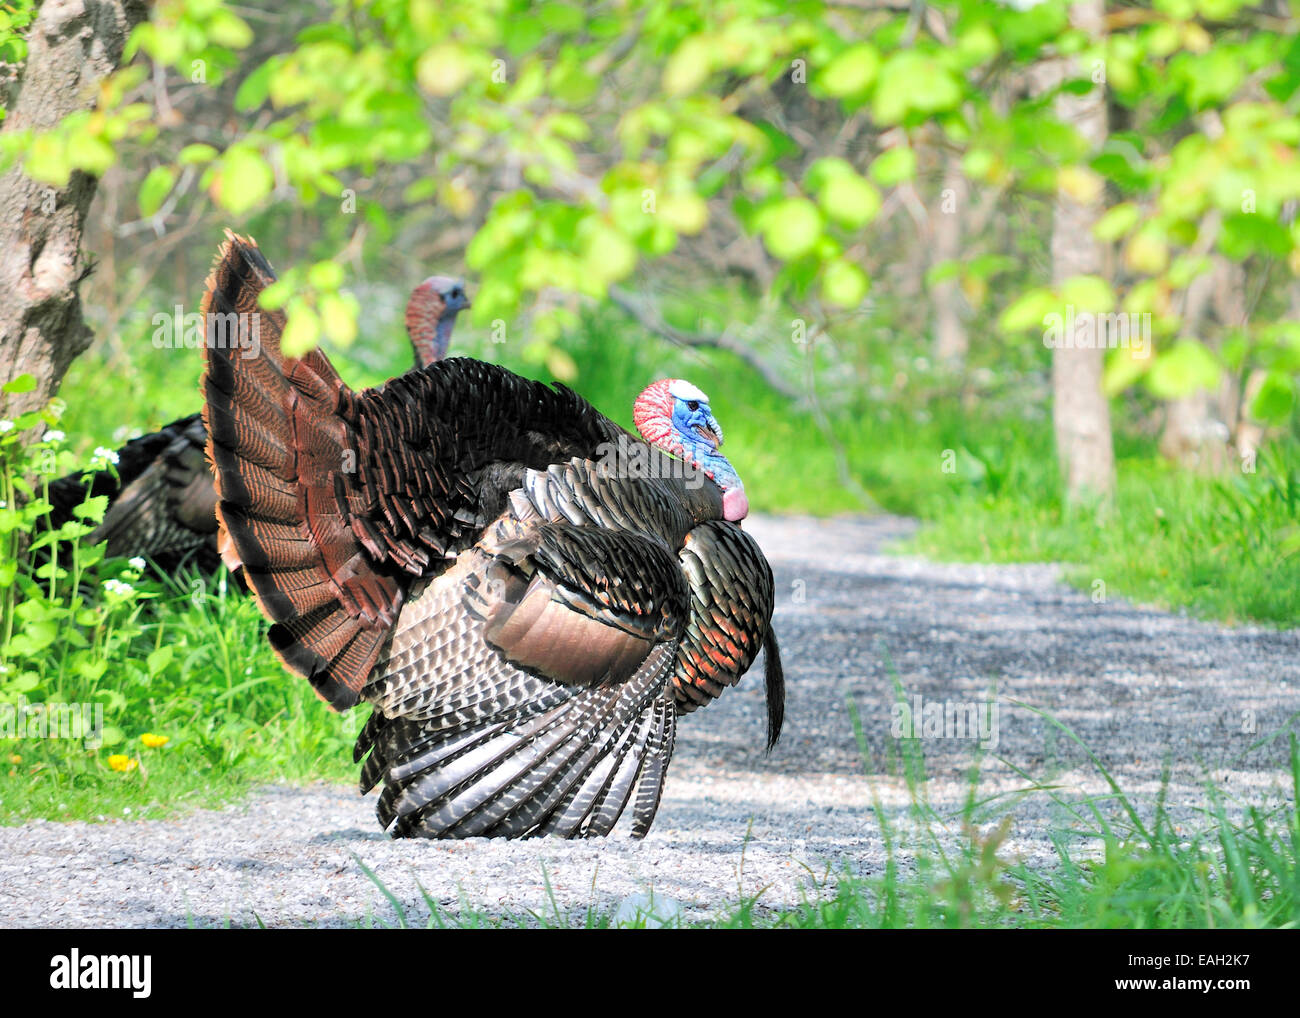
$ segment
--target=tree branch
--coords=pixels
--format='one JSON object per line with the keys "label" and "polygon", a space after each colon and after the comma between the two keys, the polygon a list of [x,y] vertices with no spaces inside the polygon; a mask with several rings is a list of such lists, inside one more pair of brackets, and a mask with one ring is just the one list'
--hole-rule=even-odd
{"label": "tree branch", "polygon": [[733,353],[758,372],[774,390],[791,399],[799,399],[803,394],[791,385],[779,369],[759,356],[755,350],[737,338],[726,333],[712,334],[689,332],[668,324],[657,308],[638,300],[629,293],[617,287],[610,287],[610,300],[648,331],[681,346],[714,348]]}

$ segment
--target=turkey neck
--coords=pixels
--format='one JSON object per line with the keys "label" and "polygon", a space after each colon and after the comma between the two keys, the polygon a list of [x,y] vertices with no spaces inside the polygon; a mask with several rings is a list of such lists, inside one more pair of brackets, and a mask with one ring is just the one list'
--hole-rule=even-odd
{"label": "turkey neck", "polygon": [[444,359],[449,348],[456,312],[442,314],[433,328],[423,325],[408,331],[415,355],[417,367],[423,367]]}

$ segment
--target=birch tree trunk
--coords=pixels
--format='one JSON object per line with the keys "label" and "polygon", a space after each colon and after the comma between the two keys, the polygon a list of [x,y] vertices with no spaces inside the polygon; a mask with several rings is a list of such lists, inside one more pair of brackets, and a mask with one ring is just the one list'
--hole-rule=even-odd
{"label": "birch tree trunk", "polygon": [[[958,157],[945,154],[945,169],[937,214],[932,215],[933,231],[932,265],[961,257],[963,217],[969,215],[967,186]],[[951,276],[931,286],[930,296],[933,312],[935,356],[938,363],[952,370],[960,370],[964,365],[969,347],[969,337],[961,312],[961,290],[956,277]]]}
{"label": "birch tree trunk", "polygon": [[[1216,393],[1203,389],[1170,401],[1159,445],[1161,454],[1186,468],[1216,473],[1225,469],[1228,462],[1230,431],[1225,421],[1235,419],[1237,412],[1237,379],[1229,372]],[[1219,347],[1226,327],[1245,323],[1244,271],[1220,255],[1212,255],[1212,268],[1189,283],[1182,318],[1182,335],[1199,340],[1212,350]],[[1218,324],[1217,329],[1210,326],[1208,312],[1212,302]]]}
{"label": "birch tree trunk", "polygon": [[[1099,344],[1090,349],[1078,347],[1068,342],[1055,349],[1053,359],[1054,431],[1068,505],[1112,498],[1115,484],[1114,459],[1108,401],[1102,387],[1104,351]],[[1057,192],[1051,246],[1054,282],[1058,285],[1076,275],[1103,275],[1105,250],[1091,232],[1101,212],[1101,196],[1086,202],[1063,192]],[[1061,93],[1055,101],[1058,118],[1076,128],[1095,152],[1106,140],[1108,128],[1104,85],[1099,85],[1080,95]],[[1100,0],[1081,0],[1071,7],[1071,22],[1094,38],[1102,36],[1104,5]],[[1066,67],[1056,68],[1057,83],[1065,77]],[[1075,311],[1099,312],[1104,309],[1079,309]]]}
{"label": "birch tree trunk", "polygon": [[[96,178],[75,171],[65,188],[57,190],[27,178],[18,165],[0,179],[0,384],[25,373],[36,377],[35,391],[6,396],[2,410],[8,418],[43,405],[56,391],[70,362],[89,345],[91,336],[82,316],[78,287],[89,266],[80,246],[85,220],[97,183]],[[94,106],[100,81],[118,67],[130,30],[148,15],[142,0],[45,0],[28,35],[29,53],[3,131],[50,129],[68,114]]]}

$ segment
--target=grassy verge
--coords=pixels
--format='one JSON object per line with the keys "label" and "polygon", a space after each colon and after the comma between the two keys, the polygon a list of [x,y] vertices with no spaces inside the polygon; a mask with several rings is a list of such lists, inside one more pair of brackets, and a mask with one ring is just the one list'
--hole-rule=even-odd
{"label": "grassy verge", "polygon": [[[26,705],[28,735],[0,741],[0,822],[13,825],[35,817],[56,820],[170,816],[189,808],[210,807],[241,798],[253,787],[270,782],[355,781],[350,748],[364,717],[332,713],[306,684],[287,674],[266,643],[264,621],[251,599],[232,588],[226,579],[183,575],[167,582],[140,575],[119,561],[105,563],[103,571],[126,576],[117,589],[120,640],[106,651],[112,657],[100,678],[93,678],[102,658],[86,657],[60,671],[57,651],[44,672],[11,664],[9,703]],[[90,739],[59,737],[51,714],[46,735],[35,712],[62,704],[83,705],[102,711],[102,729]],[[61,633],[50,646],[96,642],[95,624],[80,627],[75,618],[59,621]]]}

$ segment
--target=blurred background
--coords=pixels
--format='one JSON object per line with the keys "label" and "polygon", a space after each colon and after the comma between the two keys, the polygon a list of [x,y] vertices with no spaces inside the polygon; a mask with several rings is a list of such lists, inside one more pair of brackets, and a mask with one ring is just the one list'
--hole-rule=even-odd
{"label": "blurred background", "polygon": [[[55,191],[76,174],[97,177],[81,243],[92,270],[80,287],[92,341],[61,387],[75,448],[111,445],[196,409],[197,355],[154,347],[155,315],[194,310],[224,225],[252,234],[289,284],[286,308],[302,343],[324,339],[354,385],[375,383],[408,366],[400,316],[408,289],[429,273],[464,274],[475,300],[455,350],[567,382],[626,423],[632,395],[656,375],[684,374],[712,394],[756,508],[820,513],[881,508],[934,521],[919,542],[931,554],[1100,562],[1133,595],[1221,614],[1286,621],[1296,614],[1293,427],[1300,305],[1299,37],[1293,4],[1171,0],[1153,5],[845,0],[833,3],[298,3],[238,6],[206,1],[154,4],[95,103],[41,132],[5,127],[6,155]],[[1051,324],[1096,316],[1100,350],[1054,350]],[[10,65],[22,59],[34,5],[18,2],[1,18]],[[1101,500],[1104,524],[1094,527],[1069,509]]]}

